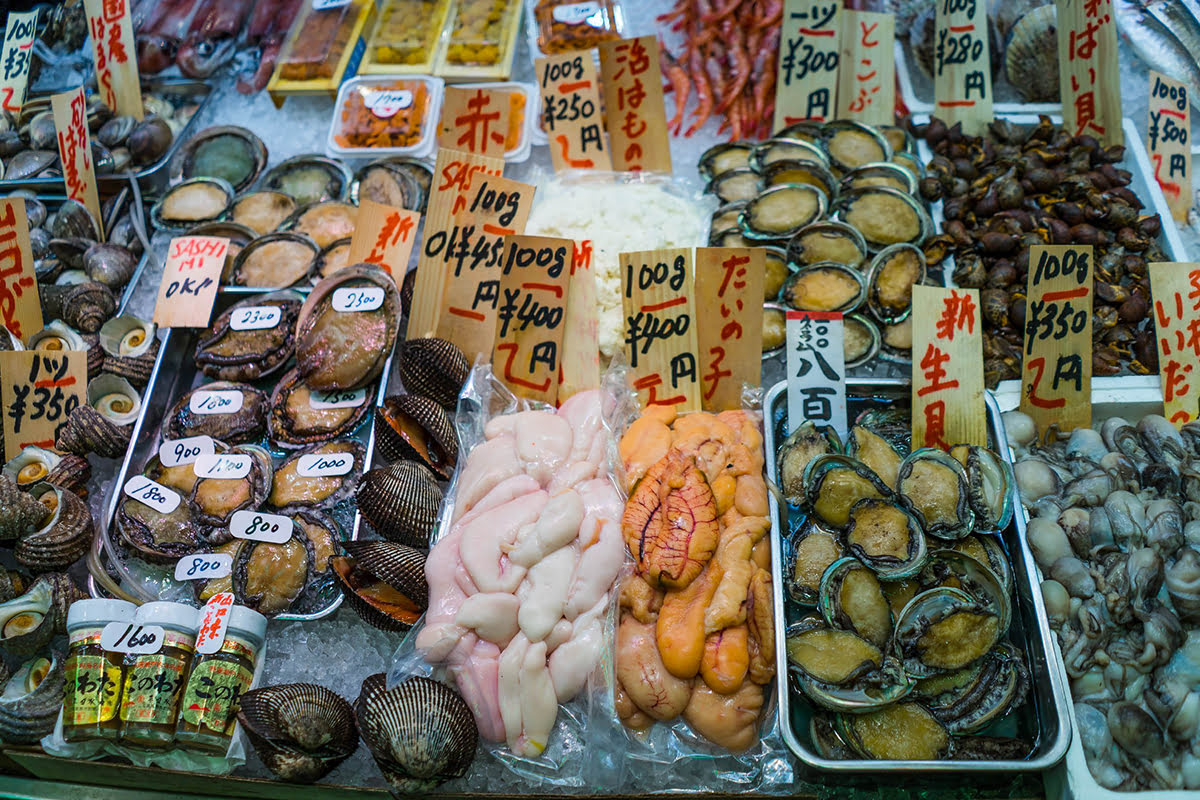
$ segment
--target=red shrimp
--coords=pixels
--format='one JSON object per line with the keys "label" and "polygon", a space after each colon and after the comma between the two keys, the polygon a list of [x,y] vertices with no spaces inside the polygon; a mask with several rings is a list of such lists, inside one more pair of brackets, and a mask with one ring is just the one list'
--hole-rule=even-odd
{"label": "red shrimp", "polygon": [[691,81],[682,66],[660,40],[660,61],[662,70],[669,80],[671,88],[675,96],[675,115],[667,124],[673,135],[678,136],[682,128],[686,105],[691,92]]}
{"label": "red shrimp", "polygon": [[703,65],[701,53],[698,48],[692,51],[689,64],[692,77],[696,88],[698,99],[696,118],[692,125],[684,135],[690,138],[704,125],[712,111],[713,103],[711,88]]}

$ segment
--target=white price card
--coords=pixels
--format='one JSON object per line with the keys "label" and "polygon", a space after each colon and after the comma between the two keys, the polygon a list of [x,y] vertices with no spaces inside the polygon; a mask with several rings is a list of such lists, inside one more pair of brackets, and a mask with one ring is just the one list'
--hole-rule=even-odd
{"label": "white price card", "polygon": [[352,0],[313,0],[311,8],[315,11],[319,11],[340,8],[349,4]]}
{"label": "white price card", "polygon": [[157,625],[144,625],[126,622],[113,622],[106,625],[102,630],[100,643],[103,650],[128,654],[150,654],[157,653],[163,645],[165,633],[162,627]]}
{"label": "white price card", "polygon": [[815,424],[832,426],[844,441],[848,431],[843,341],[844,325],[841,312],[810,312],[788,311],[786,327],[786,355],[788,394],[788,433],[792,432],[804,421],[811,421]]}
{"label": "white price card", "polygon": [[215,447],[214,440],[209,436],[204,435],[174,440],[164,440],[159,449],[159,461],[165,467],[171,467],[193,463],[202,455],[215,453]]}
{"label": "white price card", "polygon": [[181,501],[180,495],[171,489],[143,476],[135,476],[126,481],[123,488],[124,493],[129,497],[142,503],[164,514],[169,514],[177,508]]}
{"label": "white price card", "polygon": [[413,92],[406,90],[377,90],[368,93],[365,99],[365,103],[375,116],[386,119],[392,117],[401,110],[410,107],[413,102]]}
{"label": "white price card", "polygon": [[236,412],[242,408],[243,402],[242,392],[238,390],[198,390],[193,392],[189,400],[189,409],[194,413],[203,415],[208,414],[227,414]]}
{"label": "white price card", "polygon": [[278,306],[252,306],[239,309],[230,316],[230,328],[238,331],[268,329],[276,327],[282,319],[282,309]]}
{"label": "white price card", "polygon": [[238,479],[246,477],[250,472],[252,464],[252,456],[244,454],[208,454],[197,459],[192,467],[197,478],[214,479]]}
{"label": "white price card", "polygon": [[354,468],[354,453],[334,453],[332,454],[310,454],[299,456],[297,471],[300,476],[307,477],[340,476],[348,473]]}
{"label": "white price card", "polygon": [[279,544],[287,542],[292,536],[292,520],[288,517],[263,512],[240,510],[232,515],[229,527],[231,534],[236,538]]}
{"label": "white price card", "polygon": [[334,291],[332,305],[335,311],[342,312],[358,312],[371,311],[377,309],[383,304],[384,296],[384,289],[379,287],[362,287],[358,288],[341,288]]}
{"label": "white price card", "polygon": [[314,391],[310,393],[310,408],[317,409],[357,408],[366,402],[366,387],[353,390],[335,390],[327,392]]}
{"label": "white price card", "polygon": [[198,553],[177,560],[174,576],[176,580],[205,580],[225,577],[231,574],[232,568],[232,555],[225,553]]}
{"label": "white price card", "polygon": [[576,25],[584,22],[601,11],[601,4],[597,2],[582,2],[572,4],[555,6],[552,10],[552,16],[554,20],[570,25]]}

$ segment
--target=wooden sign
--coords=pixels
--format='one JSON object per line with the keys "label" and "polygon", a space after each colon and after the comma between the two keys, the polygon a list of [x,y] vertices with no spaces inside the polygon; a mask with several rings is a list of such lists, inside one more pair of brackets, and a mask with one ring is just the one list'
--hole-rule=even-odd
{"label": "wooden sign", "polygon": [[605,42],[600,45],[601,70],[604,95],[606,125],[609,136],[613,166],[619,171],[672,171],[657,38],[653,35]]}
{"label": "wooden sign", "polygon": [[690,249],[661,249],[620,254],[623,308],[626,321],[624,355],[630,367],[633,384],[643,407],[659,404],[679,406],[679,412],[701,410],[701,386],[697,359],[698,345],[695,308],[693,302],[694,276]]}
{"label": "wooden sign", "polygon": [[1158,346],[1159,370],[1164,400],[1164,415],[1179,427],[1200,418],[1200,263],[1180,263],[1156,262],[1149,265],[1153,302],[1153,316]]}
{"label": "wooden sign", "polygon": [[1053,426],[1064,432],[1091,425],[1091,415],[1093,254],[1091,246],[1065,245],[1046,246],[1036,245],[1030,248],[1020,410],[1034,418],[1039,431],[1045,433]]}
{"label": "wooden sign", "polygon": [[[439,148],[434,171],[434,180],[427,206],[423,239],[427,243],[436,232],[448,232],[453,226],[453,217],[466,208],[472,177],[478,173],[496,176],[503,175],[504,159],[477,155],[445,148]],[[438,326],[446,273],[442,259],[426,256],[424,247],[418,256],[418,267],[406,336],[410,339],[433,336]]]}
{"label": "wooden sign", "polygon": [[956,444],[987,445],[986,408],[984,398],[981,316],[978,290],[915,286],[913,290],[912,411],[912,447],[938,447],[945,450]]}
{"label": "wooden sign", "polygon": [[1106,146],[1123,143],[1118,46],[1113,0],[1056,0],[1058,41],[1058,58],[1064,127],[1076,135],[1091,135]]}
{"label": "wooden sign", "polygon": [[838,109],[837,118],[857,120],[872,125],[894,125],[895,88],[894,47],[895,29],[895,15],[887,13],[876,13],[846,9],[841,14]]}
{"label": "wooden sign", "polygon": [[355,229],[351,239],[348,259],[350,264],[365,263],[377,264],[399,281],[405,276],[416,237],[421,215],[415,211],[392,207],[362,198],[356,216]]}
{"label": "wooden sign", "polygon": [[561,379],[558,395],[559,401],[567,399],[575,393],[600,388],[599,321],[596,278],[593,262],[593,249],[591,240],[575,241],[565,318]]}
{"label": "wooden sign", "polygon": [[571,169],[612,170],[612,162],[603,128],[599,81],[591,51],[574,51],[535,60],[535,70],[539,81],[542,103],[542,124],[549,141],[551,158],[556,172]]}
{"label": "wooden sign", "polygon": [[446,87],[438,138],[439,147],[481,155],[503,158],[509,123],[510,106],[508,92],[482,88],[451,87]]}
{"label": "wooden sign", "polygon": [[831,426],[844,441],[849,430],[846,398],[844,350],[844,321],[841,312],[805,312],[788,310],[786,327],[786,378],[788,386],[788,406],[787,429],[789,433],[805,421]]}
{"label": "wooden sign", "polygon": [[762,322],[762,302],[766,253],[760,248],[714,248],[702,247],[695,250],[695,282],[694,303],[698,320],[705,323],[697,328],[698,351],[702,372],[702,405],[705,411],[717,412],[742,408],[742,385],[761,386]]}
{"label": "wooden sign", "polygon": [[187,327],[202,328],[208,326],[229,242],[226,238],[203,236],[185,236],[171,240],[152,320],[161,327]]}
{"label": "wooden sign", "polygon": [[776,102],[773,128],[777,131],[791,124],[808,120],[823,122],[833,119],[837,111],[837,96],[840,55],[839,37],[841,6],[840,0],[825,0],[821,3],[810,0],[785,0],[779,49],[776,88]]}
{"label": "wooden sign", "polygon": [[453,217],[453,223],[448,230],[426,230],[421,255],[429,259],[432,267],[445,273],[445,283],[436,335],[454,342],[473,364],[477,357],[491,358],[495,339],[500,281],[505,251],[504,237],[523,232],[533,202],[534,186],[477,172],[471,184],[469,205]]}
{"label": "wooden sign", "polygon": [[1162,190],[1174,219],[1179,222],[1185,222],[1193,202],[1192,189],[1192,159],[1189,145],[1190,111],[1186,85],[1150,69],[1147,149],[1154,168],[1155,178]]}
{"label": "wooden sign", "polygon": [[10,10],[4,34],[2,51],[0,51],[0,107],[16,115],[24,103],[31,64],[32,48],[36,33],[37,11],[21,13]]}
{"label": "wooden sign", "polygon": [[84,0],[96,69],[97,84],[100,96],[104,103],[117,114],[131,116],[140,121],[144,115],[133,31],[130,15],[130,0]]}
{"label": "wooden sign", "polygon": [[44,323],[29,235],[28,219],[23,198],[1,198],[0,203],[0,322],[16,338],[24,343],[32,335],[42,330]]}
{"label": "wooden sign", "polygon": [[53,448],[60,428],[73,410],[86,400],[87,354],[83,351],[24,350],[0,352],[0,401],[2,405],[5,460],[15,458],[25,446],[34,445],[44,448]]}
{"label": "wooden sign", "polygon": [[66,193],[71,198],[85,205],[92,214],[99,227],[102,223],[87,120],[86,100],[81,86],[73,91],[52,95],[51,102]]}
{"label": "wooden sign", "polygon": [[938,0],[936,4],[936,32],[934,56],[935,114],[950,125],[961,122],[963,131],[969,135],[980,135],[993,117],[993,99],[988,35],[987,2],[983,0]]}

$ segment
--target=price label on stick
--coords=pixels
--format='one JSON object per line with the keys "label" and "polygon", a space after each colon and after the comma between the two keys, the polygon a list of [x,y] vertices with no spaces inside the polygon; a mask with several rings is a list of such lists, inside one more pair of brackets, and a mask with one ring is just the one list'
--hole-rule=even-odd
{"label": "price label on stick", "polygon": [[206,580],[225,577],[231,574],[232,562],[232,556],[227,553],[201,553],[182,558],[177,561],[174,576],[176,580]]}
{"label": "price label on stick", "polygon": [[130,0],[84,0],[96,69],[97,84],[101,98],[107,107],[122,115],[131,116],[140,121],[144,115],[132,22],[130,16]]}
{"label": "price label on stick", "polygon": [[292,534],[292,521],[289,517],[261,512],[244,510],[235,512],[231,517],[229,528],[232,535],[237,538],[279,544],[287,542]]}
{"label": "price label on stick", "polygon": [[510,102],[508,92],[481,88],[446,87],[438,139],[439,146],[475,154],[494,157],[504,157],[509,121]]}
{"label": "price label on stick", "polygon": [[159,455],[160,463],[165,467],[170,467],[193,463],[202,455],[215,453],[215,441],[210,437],[204,435],[174,440],[165,440],[159,448]]}
{"label": "price label on stick", "polygon": [[571,277],[565,314],[561,379],[558,397],[565,400],[577,392],[599,388],[600,383],[598,306],[595,273],[593,267],[593,249],[591,240],[574,242]]}
{"label": "price label on stick", "polygon": [[936,22],[934,52],[935,113],[949,125],[961,122],[965,134],[980,135],[993,117],[993,102],[986,0],[936,0]]}
{"label": "price label on stick", "polygon": [[82,86],[72,91],[51,95],[52,114],[55,126],[61,167],[67,196],[85,205],[100,226],[102,218],[100,208],[88,126],[86,100]]}
{"label": "price label on stick", "polygon": [[817,2],[810,0],[785,0],[783,14],[776,83],[776,101],[773,129],[777,130],[797,122],[808,120],[823,122],[833,119],[836,112],[840,56],[839,37],[841,6],[840,0]]}
{"label": "price label on stick", "polygon": [[611,148],[611,160],[618,171],[654,171],[671,172],[672,168],[663,92],[658,43],[654,34],[637,38],[601,42],[600,53],[606,124]]}
{"label": "price label on stick", "polygon": [[130,498],[146,505],[163,514],[168,514],[174,511],[181,501],[180,495],[171,489],[143,476],[134,476],[126,481],[123,487],[124,494]]}
{"label": "price label on stick", "polygon": [[765,255],[761,248],[697,248],[695,252],[695,306],[698,319],[706,321],[697,330],[702,386],[702,403],[705,410],[715,412],[742,408],[742,384],[761,385],[762,343],[762,307]]}
{"label": "price label on stick", "polygon": [[913,290],[912,409],[912,448],[936,447],[946,450],[957,444],[987,445],[982,348],[982,324],[978,290],[915,286]]}
{"label": "price label on stick", "polygon": [[542,112],[541,124],[549,141],[551,158],[556,172],[571,169],[612,170],[612,160],[605,138],[598,77],[591,51],[576,51],[535,59],[535,69],[540,85]]}
{"label": "price label on stick", "polygon": [[161,327],[189,327],[202,328],[208,325],[229,243],[226,238],[203,236],[185,236],[171,240],[152,320]]}
{"label": "price label on stick", "polygon": [[31,64],[32,46],[36,36],[37,10],[23,13],[10,11],[4,33],[2,51],[0,51],[0,107],[16,116],[24,103]]}
{"label": "price label on stick", "polygon": [[788,391],[788,432],[793,431],[806,420],[818,425],[831,425],[844,440],[848,430],[845,384],[843,315],[839,312],[810,312],[788,311],[786,327],[786,360]]}
{"label": "price label on stick", "polygon": [[5,460],[15,458],[25,446],[34,445],[44,448],[53,448],[59,432],[72,411],[86,400],[87,353],[81,351],[22,350],[0,352],[0,401],[2,405]]}
{"label": "price label on stick", "polygon": [[1159,371],[1163,392],[1165,416],[1178,426],[1200,419],[1200,263],[1155,262],[1149,265],[1153,302],[1153,316],[1158,348]]}
{"label": "price label on stick", "polygon": [[1147,147],[1156,179],[1176,221],[1185,222],[1193,202],[1192,187],[1192,160],[1189,142],[1190,122],[1190,108],[1186,85],[1151,70],[1149,78],[1150,82]]}
{"label": "price label on stick", "polygon": [[625,335],[625,357],[631,368],[631,376],[643,407],[657,404],[678,406],[681,412],[701,410],[701,387],[697,358],[698,347],[694,301],[694,276],[690,249],[662,249],[620,254],[623,305],[626,322]]}
{"label": "price label on stick", "polygon": [[2,198],[0,202],[0,321],[14,337],[24,342],[32,335],[42,330],[44,324],[29,234],[28,220],[24,198]]}
{"label": "price label on stick", "polygon": [[364,263],[378,264],[399,282],[407,271],[421,216],[419,212],[383,205],[362,197],[357,214],[355,228],[351,241],[348,260],[351,264]]}
{"label": "price label on stick", "polygon": [[841,14],[838,109],[837,118],[857,120],[872,125],[894,125],[895,89],[894,48],[895,15],[888,13],[876,13],[844,9]]}
{"label": "price label on stick", "polygon": [[1113,0],[1056,0],[1059,74],[1064,127],[1073,134],[1093,136],[1106,146],[1124,143],[1123,133],[1116,17]]}
{"label": "price label on stick", "polygon": [[195,649],[198,654],[212,654],[219,651],[225,639],[228,626],[230,613],[235,601],[234,595],[229,592],[221,592],[210,598],[203,608],[197,630]]}
{"label": "price label on stick", "polygon": [[113,652],[128,654],[151,654],[159,652],[163,645],[165,637],[164,630],[161,626],[122,622],[111,622],[102,629],[100,644],[103,650]]}

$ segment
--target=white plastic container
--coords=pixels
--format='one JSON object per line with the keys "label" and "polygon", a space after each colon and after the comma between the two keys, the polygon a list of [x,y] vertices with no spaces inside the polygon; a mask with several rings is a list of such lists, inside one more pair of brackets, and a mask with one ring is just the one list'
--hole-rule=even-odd
{"label": "white plastic container", "polygon": [[[374,158],[403,155],[417,157],[428,157],[436,150],[437,134],[444,94],[444,83],[440,78],[424,75],[357,76],[343,83],[339,90],[327,139],[327,152],[330,156],[348,158]],[[393,119],[413,105],[413,93],[422,87],[426,93],[426,101],[420,124],[420,137],[417,142],[402,146],[355,146],[339,143],[336,137],[345,133],[345,117],[353,96],[358,95],[380,120]]]}

